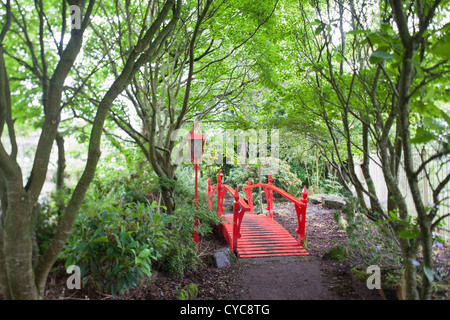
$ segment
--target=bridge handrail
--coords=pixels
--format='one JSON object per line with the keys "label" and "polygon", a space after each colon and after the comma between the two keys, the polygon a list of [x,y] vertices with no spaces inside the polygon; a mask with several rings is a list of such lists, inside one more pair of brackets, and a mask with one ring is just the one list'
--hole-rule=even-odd
{"label": "bridge handrail", "polygon": [[255,187],[263,187],[266,195],[267,209],[269,213],[269,217],[273,220],[273,191],[275,191],[293,203],[296,211],[298,226],[296,232],[298,235],[298,241],[301,246],[304,246],[305,238],[305,224],[306,214],[307,200],[307,196],[306,185],[301,194],[303,199],[298,199],[285,191],[273,185],[272,181],[272,177],[273,176],[269,175],[268,182],[267,184],[252,184],[250,178],[248,181],[248,185],[242,188],[247,196],[248,203],[250,207],[250,212],[253,213],[253,206],[252,189]]}
{"label": "bridge handrail", "polygon": [[241,189],[247,194],[248,203],[239,195],[238,188],[234,189],[230,186],[222,183],[223,174],[221,170],[218,175],[216,186],[211,186],[211,182],[208,178],[208,199],[209,209],[212,210],[212,197],[217,190],[218,215],[220,218],[223,211],[223,202],[226,191],[228,191],[235,199],[233,209],[233,241],[232,250],[235,250],[237,246],[237,240],[240,236],[240,226],[245,212],[250,211],[251,214],[254,214],[253,209],[253,204],[252,189],[255,187],[263,187],[266,195],[267,209],[269,213],[269,217],[273,220],[273,191],[275,191],[290,201],[294,203],[297,216],[298,226],[296,232],[299,236],[298,242],[302,246],[304,246],[305,238],[305,224],[307,200],[307,196],[306,185],[301,194],[303,199],[298,199],[285,191],[277,187],[272,184],[272,176],[269,175],[269,184],[251,184],[251,180],[249,179],[248,185]]}
{"label": "bridge handrail", "polygon": [[210,179],[208,179],[208,199],[209,209],[212,210],[212,202],[211,198],[215,193],[217,189],[218,211],[218,215],[220,219],[223,210],[223,202],[226,191],[227,191],[233,196],[235,200],[233,206],[233,242],[231,248],[234,252],[237,247],[237,240],[241,237],[240,230],[241,223],[245,212],[250,211],[250,207],[240,195],[239,196],[238,188],[234,189],[230,186],[226,184],[222,184],[222,178],[223,174],[221,170],[218,175],[218,184],[212,188]]}
{"label": "bridge handrail", "polygon": [[253,185],[249,185],[242,188],[242,190],[246,190],[251,189],[255,187],[266,187],[274,191],[275,191],[281,195],[295,204],[301,205],[301,200],[295,197],[283,190],[273,185],[267,184],[251,184]]}

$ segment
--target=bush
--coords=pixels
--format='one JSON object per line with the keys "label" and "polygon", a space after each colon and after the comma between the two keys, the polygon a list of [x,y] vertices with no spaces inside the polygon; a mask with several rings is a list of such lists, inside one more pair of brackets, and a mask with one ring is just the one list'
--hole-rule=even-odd
{"label": "bush", "polygon": [[70,265],[76,265],[80,266],[83,285],[89,284],[103,291],[110,292],[115,295],[135,287],[143,275],[150,276],[152,262],[156,261],[168,245],[168,241],[164,238],[164,233],[167,223],[170,218],[156,211],[156,203],[151,204],[135,204],[128,206],[123,210],[114,205],[113,199],[101,198],[88,199],[82,207],[75,226],[66,246],[60,257],[65,260],[66,268]]}
{"label": "bush", "polygon": [[167,235],[170,240],[170,244],[158,263],[161,269],[179,277],[183,277],[186,271],[197,269],[200,265],[201,261],[198,256],[196,245],[193,240],[195,216],[199,218],[199,237],[205,237],[212,233],[213,229],[219,222],[217,215],[209,210],[206,193],[207,189],[207,176],[199,177],[198,186],[199,208],[196,209],[194,201],[195,190],[194,189],[194,174],[192,168],[185,168],[180,168],[177,172],[177,179],[174,183],[175,191],[174,190],[175,198],[176,208],[171,221],[171,227]]}
{"label": "bush", "polygon": [[[159,269],[182,278],[187,270],[194,270],[201,264],[193,238],[195,216],[198,216],[200,222],[199,233],[200,237],[207,236],[218,222],[216,215],[208,210],[205,192],[199,192],[201,199],[199,209],[195,210],[192,172],[186,169],[179,170],[181,179],[174,182],[177,208],[171,216],[163,212],[164,207],[158,207],[155,201],[151,203],[145,199],[127,198],[125,202],[120,191],[116,182],[108,191],[104,187],[107,183],[99,181],[92,187],[83,204],[68,242],[60,257],[65,262],[66,268],[70,265],[79,265],[81,272],[83,285],[90,285],[102,291],[110,292],[115,295],[137,286],[142,277],[151,276],[151,269]],[[201,187],[199,181],[199,191],[206,190],[206,176],[201,183],[205,185]],[[136,188],[128,186],[129,190],[136,189],[136,193],[140,192],[136,184]],[[124,178],[116,177],[119,182]]]}
{"label": "bush", "polygon": [[36,250],[36,254],[42,255],[47,249],[56,232],[58,224],[64,208],[68,201],[70,195],[68,190],[60,190],[55,192],[51,193],[49,197],[37,205],[34,209],[33,216],[36,220],[35,237],[37,247]]}
{"label": "bush", "polygon": [[145,170],[137,168],[134,172],[129,174],[123,173],[111,172],[105,169],[97,175],[90,188],[96,193],[99,198],[106,197],[112,197],[116,199],[118,203],[124,206],[130,203],[147,203],[147,201],[153,202],[156,198],[157,192],[157,176],[152,172],[148,172]]}
{"label": "bush", "polygon": [[347,235],[347,246],[351,253],[351,258],[354,264],[365,268],[371,265],[377,265],[384,268],[393,270],[401,268],[401,253],[399,245],[389,226],[381,221],[374,221],[369,219],[363,213],[359,205],[358,199],[350,195],[346,195],[348,200],[345,206],[343,207],[342,212],[338,211],[334,211],[334,219],[340,227],[346,231]]}

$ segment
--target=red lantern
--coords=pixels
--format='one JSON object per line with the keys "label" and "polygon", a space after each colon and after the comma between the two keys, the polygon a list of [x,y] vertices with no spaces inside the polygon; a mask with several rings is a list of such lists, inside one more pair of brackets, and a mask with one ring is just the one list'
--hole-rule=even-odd
{"label": "red lantern", "polygon": [[201,163],[201,158],[203,151],[205,140],[205,139],[204,135],[200,133],[198,127],[198,123],[194,123],[193,128],[190,135],[189,135],[187,139],[189,140],[189,146],[191,153],[191,162],[195,165],[199,165],[197,164]]}

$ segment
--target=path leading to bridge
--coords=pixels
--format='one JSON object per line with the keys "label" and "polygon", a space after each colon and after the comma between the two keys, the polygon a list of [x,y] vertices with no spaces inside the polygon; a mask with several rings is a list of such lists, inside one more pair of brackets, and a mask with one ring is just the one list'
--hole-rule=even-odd
{"label": "path leading to bridge", "polygon": [[[234,299],[245,300],[338,300],[361,299],[354,291],[348,267],[345,262],[322,259],[326,252],[345,240],[345,233],[337,226],[332,217],[331,210],[323,208],[319,205],[308,204],[306,224],[307,248],[310,255],[304,256],[270,257],[251,258],[239,259],[240,273],[233,282],[235,295]],[[295,211],[289,203],[277,203],[274,208],[274,219],[294,236],[297,227]]]}
{"label": "path leading to bridge", "polygon": [[328,280],[322,275],[321,264],[307,256],[284,256],[280,257],[267,257],[242,259],[240,263],[246,265],[245,270],[246,270],[236,282],[241,286],[239,300],[341,300],[342,297],[330,290],[328,286],[323,283]]}

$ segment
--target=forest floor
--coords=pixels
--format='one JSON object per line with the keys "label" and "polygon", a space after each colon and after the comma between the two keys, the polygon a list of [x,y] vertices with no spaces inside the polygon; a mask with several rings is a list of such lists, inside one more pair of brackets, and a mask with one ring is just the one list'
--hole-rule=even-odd
{"label": "forest floor", "polygon": [[[79,290],[67,290],[63,279],[50,278],[46,299],[84,299],[157,300],[175,300],[182,289],[194,282],[198,288],[197,300],[365,300],[381,299],[378,290],[368,290],[364,285],[358,284],[352,277],[350,270],[353,267],[348,260],[338,261],[325,258],[326,254],[332,247],[345,243],[347,234],[337,226],[333,219],[332,210],[322,208],[322,206],[308,203],[306,222],[307,250],[310,256],[239,259],[237,263],[219,269],[206,263],[206,253],[228,246],[223,237],[219,232],[199,241],[199,254],[206,264],[198,270],[186,273],[183,279],[173,277],[163,272],[155,272],[155,276],[123,296],[115,297],[87,288]],[[291,203],[279,202],[274,206],[274,219],[296,238],[297,221],[295,211]],[[450,248],[443,246],[437,252],[436,264],[449,268]],[[396,293],[385,292],[387,299],[396,299]],[[450,293],[446,292],[436,299],[450,299]]]}

